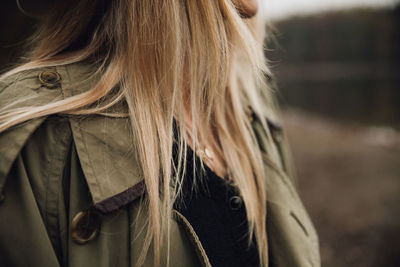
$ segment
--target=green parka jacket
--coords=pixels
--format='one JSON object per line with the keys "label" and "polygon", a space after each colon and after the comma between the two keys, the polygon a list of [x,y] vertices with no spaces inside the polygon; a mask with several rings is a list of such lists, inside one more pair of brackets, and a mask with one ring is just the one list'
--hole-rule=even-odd
{"label": "green parka jacket", "polygon": [[[146,222],[146,215],[138,209],[142,204],[140,196],[145,194],[139,162],[131,146],[132,137],[128,118],[113,118],[99,115],[83,116],[52,115],[23,123],[0,134],[0,266],[33,266],[48,267],[65,266],[78,267],[135,266],[143,245],[143,227]],[[265,118],[252,117],[252,124],[262,150],[265,166],[265,181],[267,193],[267,231],[269,246],[269,265],[280,267],[320,267],[319,249],[317,235],[297,193],[286,142],[273,104],[265,106]],[[0,109],[18,101],[13,107],[38,106],[83,92],[93,86],[93,79],[89,79],[90,67],[82,63],[24,71],[11,76],[0,82]],[[206,253],[193,228],[183,215],[174,209],[171,221],[170,266],[211,266]],[[260,119],[267,119],[269,132],[262,131]],[[145,261],[145,266],[153,266],[153,257],[150,252]],[[161,265],[165,267],[167,256],[164,252]]]}

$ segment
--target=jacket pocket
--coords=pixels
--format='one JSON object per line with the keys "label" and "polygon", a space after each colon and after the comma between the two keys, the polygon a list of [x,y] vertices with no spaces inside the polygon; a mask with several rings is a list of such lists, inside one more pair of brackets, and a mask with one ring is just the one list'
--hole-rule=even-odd
{"label": "jacket pocket", "polygon": [[[281,240],[278,242],[282,243],[282,236],[285,242],[281,245],[283,250],[290,249],[287,253],[290,255],[303,255],[308,258],[310,262],[314,262],[313,266],[318,266],[320,261],[319,256],[319,247],[317,234],[309,216],[291,180],[284,171],[271,160],[267,154],[263,153],[263,157],[266,180],[265,186],[267,194],[268,207],[267,214],[267,218],[273,226],[273,230],[272,237]],[[274,237],[275,233],[279,233],[279,236]]]}

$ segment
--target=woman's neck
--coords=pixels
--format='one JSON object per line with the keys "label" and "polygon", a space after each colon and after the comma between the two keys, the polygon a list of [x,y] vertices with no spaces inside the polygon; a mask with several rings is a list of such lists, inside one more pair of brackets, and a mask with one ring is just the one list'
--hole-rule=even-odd
{"label": "woman's neck", "polygon": [[[199,125],[196,121],[194,126],[197,130],[197,140],[194,140],[194,135],[192,131],[192,120],[190,115],[190,111],[186,110],[184,116],[185,125],[186,133],[186,139],[187,143],[191,148],[203,161],[211,170],[221,178],[226,179],[228,178],[228,173],[225,161],[221,151],[220,146],[214,134],[209,134],[205,136],[198,134],[200,129],[201,132],[202,126],[203,125]],[[202,132],[213,133],[212,128],[207,131]]]}

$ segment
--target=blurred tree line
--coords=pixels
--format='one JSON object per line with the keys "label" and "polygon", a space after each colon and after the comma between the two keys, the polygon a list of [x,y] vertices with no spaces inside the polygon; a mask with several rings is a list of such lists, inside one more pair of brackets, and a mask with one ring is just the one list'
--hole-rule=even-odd
{"label": "blurred tree line", "polygon": [[280,97],[283,104],[321,113],[336,118],[358,121],[373,124],[400,126],[400,72],[400,5],[393,9],[364,9],[325,13],[312,16],[298,17],[276,23],[277,32],[276,36],[277,42],[271,42],[267,44],[266,56],[278,80]]}

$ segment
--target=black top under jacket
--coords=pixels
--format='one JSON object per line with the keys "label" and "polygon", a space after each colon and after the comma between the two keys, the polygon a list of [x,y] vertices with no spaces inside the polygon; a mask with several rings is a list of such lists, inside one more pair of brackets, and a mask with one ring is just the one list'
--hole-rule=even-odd
{"label": "black top under jacket", "polygon": [[[255,241],[248,245],[248,226],[244,204],[236,188],[226,180],[220,178],[209,168],[205,164],[203,169],[199,159],[196,154],[193,159],[193,152],[189,147],[187,150],[187,165],[183,183],[182,193],[175,203],[174,208],[184,215],[192,226],[197,234],[213,267],[242,267],[246,266],[252,267],[259,266],[258,252]],[[193,186],[194,182],[193,175],[194,161],[195,159],[196,187]]]}

